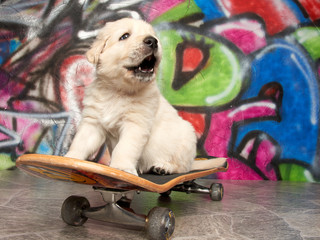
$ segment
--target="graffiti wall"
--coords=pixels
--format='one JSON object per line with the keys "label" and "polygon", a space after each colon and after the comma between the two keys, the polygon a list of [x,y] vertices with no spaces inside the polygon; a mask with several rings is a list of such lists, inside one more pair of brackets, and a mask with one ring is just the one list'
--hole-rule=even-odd
{"label": "graffiti wall", "polygon": [[80,118],[81,104],[85,87],[93,80],[94,69],[86,60],[84,55],[99,30],[106,22],[125,17],[142,18],[153,25],[163,46],[164,56],[157,79],[160,90],[170,103],[178,109],[180,116],[192,123],[197,133],[199,155],[228,157],[230,171],[213,176],[222,179],[282,180],[303,181],[320,181],[319,126],[320,22],[320,4],[318,0],[272,0],[266,1],[246,0],[151,0],[147,1],[137,0],[41,0],[9,0],[0,2],[0,169],[12,168],[18,155],[32,152],[46,154],[63,155],[67,150]]}

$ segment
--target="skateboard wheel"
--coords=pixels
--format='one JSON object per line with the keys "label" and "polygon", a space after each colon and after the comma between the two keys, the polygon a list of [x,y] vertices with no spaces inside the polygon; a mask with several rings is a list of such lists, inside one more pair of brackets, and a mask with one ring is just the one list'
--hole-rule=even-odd
{"label": "skateboard wheel", "polygon": [[76,196],[69,196],[64,202],[61,209],[61,214],[63,221],[69,225],[76,226],[80,226],[84,224],[87,220],[88,218],[83,215],[83,210],[87,209],[91,206],[90,205],[89,201],[84,197]]}
{"label": "skateboard wheel", "polygon": [[210,187],[210,198],[214,201],[221,201],[223,197],[224,193],[224,189],[222,184],[220,183],[213,183]]}
{"label": "skateboard wheel", "polygon": [[170,238],[170,237],[173,233],[175,226],[175,218],[174,214],[170,209],[161,207],[153,207],[155,208],[151,209],[147,217],[146,222],[146,231],[149,239],[154,240],[165,240]]}
{"label": "skateboard wheel", "polygon": [[171,193],[171,190],[169,190],[167,191],[159,194],[163,197],[169,197]]}

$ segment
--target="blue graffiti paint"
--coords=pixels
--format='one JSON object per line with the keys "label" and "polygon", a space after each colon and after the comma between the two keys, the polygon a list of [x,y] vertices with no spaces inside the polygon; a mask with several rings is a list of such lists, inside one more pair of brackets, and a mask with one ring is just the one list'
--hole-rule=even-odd
{"label": "blue graffiti paint", "polygon": [[13,53],[21,44],[21,42],[14,39],[10,41],[9,49],[10,53]]}
{"label": "blue graffiti paint", "polygon": [[302,23],[307,23],[311,22],[309,18],[306,16],[304,16],[300,9],[295,1],[291,0],[282,0],[282,1],[286,6],[290,8],[290,9],[294,14],[298,20]]}
{"label": "blue graffiti paint", "polygon": [[280,145],[282,150],[281,159],[295,159],[311,165],[315,159],[315,155],[317,151],[318,124],[319,114],[319,89],[316,74],[316,70],[312,68],[311,61],[307,56],[307,54],[296,45],[283,40],[274,40],[269,46],[256,55],[252,63],[252,67],[251,84],[242,97],[244,99],[256,97],[263,85],[272,82],[276,82],[282,85],[283,89],[283,95],[282,106],[280,110],[281,122],[277,123],[273,121],[257,122],[239,127],[236,145],[238,145],[245,135],[254,130],[260,130],[272,136]]}
{"label": "blue graffiti paint", "polygon": [[49,154],[53,154],[52,148],[53,147],[49,145],[47,141],[43,140],[42,140],[37,150],[36,151],[37,153],[51,155]]}
{"label": "blue graffiti paint", "polygon": [[15,39],[10,39],[12,40],[5,40],[1,42],[0,43],[0,66],[21,44],[21,42]]}
{"label": "blue graffiti paint", "polygon": [[220,7],[215,0],[195,0],[195,2],[197,5],[201,10],[205,16],[203,20],[206,21],[207,21],[219,18],[225,17],[225,15]]}

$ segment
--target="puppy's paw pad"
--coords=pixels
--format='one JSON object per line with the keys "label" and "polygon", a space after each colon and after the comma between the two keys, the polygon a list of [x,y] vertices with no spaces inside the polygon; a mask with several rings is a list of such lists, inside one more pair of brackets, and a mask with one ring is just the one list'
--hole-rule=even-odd
{"label": "puppy's paw pad", "polygon": [[170,172],[160,167],[156,167],[155,166],[151,167],[149,172],[154,174],[161,175],[166,175],[170,174]]}

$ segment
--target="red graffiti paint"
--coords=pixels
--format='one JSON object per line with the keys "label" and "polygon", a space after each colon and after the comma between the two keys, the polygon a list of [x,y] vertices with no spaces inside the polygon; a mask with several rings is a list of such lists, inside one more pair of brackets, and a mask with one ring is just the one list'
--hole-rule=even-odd
{"label": "red graffiti paint", "polygon": [[174,90],[178,90],[188,83],[191,79],[201,71],[206,65],[210,56],[210,51],[211,45],[205,43],[204,40],[194,41],[185,40],[178,44],[176,48],[176,66],[174,78],[172,82],[172,87]]}
{"label": "red graffiti paint", "polygon": [[63,61],[60,71],[61,83],[60,87],[61,99],[64,106],[67,111],[73,110],[80,111],[82,108],[82,102],[84,94],[84,88],[92,82],[94,78],[94,67],[88,62],[86,60],[85,56],[81,55],[75,55],[67,58]]}
{"label": "red graffiti paint", "polygon": [[204,114],[192,113],[183,111],[179,111],[178,113],[180,117],[181,117],[185,120],[190,122],[194,128],[196,132],[198,138],[200,138],[202,135],[204,131],[205,127],[205,116]]}
{"label": "red graffiti paint", "polygon": [[301,0],[299,1],[302,6],[303,6],[305,10],[308,14],[311,20],[314,21],[320,19],[320,1],[318,0]]}
{"label": "red graffiti paint", "polygon": [[262,1],[252,0],[248,0],[244,2],[243,0],[220,0],[225,10],[232,16],[247,13],[254,13],[261,17],[265,22],[267,31],[271,36],[282,31],[291,26],[296,26],[299,22],[292,11],[286,6],[283,2],[275,0]]}
{"label": "red graffiti paint", "polygon": [[187,72],[194,71],[200,64],[203,59],[203,55],[202,51],[198,48],[186,48],[183,53],[183,61],[182,72]]}

